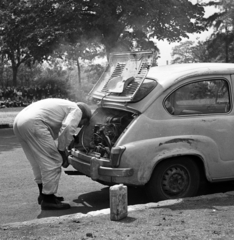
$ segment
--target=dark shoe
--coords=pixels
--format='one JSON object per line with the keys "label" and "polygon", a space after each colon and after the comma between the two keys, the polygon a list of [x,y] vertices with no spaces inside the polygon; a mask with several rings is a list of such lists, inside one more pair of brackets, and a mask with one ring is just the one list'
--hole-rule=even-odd
{"label": "dark shoe", "polygon": [[62,210],[69,209],[71,206],[67,203],[61,203],[60,201],[56,201],[56,203],[44,202],[46,201],[42,200],[41,205],[41,209],[44,210]]}
{"label": "dark shoe", "polygon": [[[38,197],[38,203],[40,206],[43,199],[43,195],[40,194]],[[61,197],[54,195],[55,198],[59,201],[64,201],[64,199],[61,195]]]}

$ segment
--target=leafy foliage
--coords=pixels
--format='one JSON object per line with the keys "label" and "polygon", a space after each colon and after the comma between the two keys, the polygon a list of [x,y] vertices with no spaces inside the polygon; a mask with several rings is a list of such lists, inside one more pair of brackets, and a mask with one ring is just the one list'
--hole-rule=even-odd
{"label": "leafy foliage", "polygon": [[[2,0],[0,7],[0,33],[1,45],[0,52],[2,56],[8,59],[11,63],[13,74],[13,81],[15,86],[17,83],[16,77],[19,66],[23,63],[30,66],[33,62],[46,60],[60,44],[60,39],[65,38],[66,34],[69,34],[74,28],[74,21],[68,16],[72,16],[72,7],[67,1],[57,1],[51,0],[45,1],[27,0],[29,1],[20,0],[16,1],[16,0],[10,2],[5,0]],[[77,20],[76,25],[76,34],[78,31]]]}
{"label": "leafy foliage", "polygon": [[233,1],[225,0],[218,0],[216,1],[212,1],[207,3],[206,6],[214,6],[219,9],[219,12],[212,15],[207,18],[206,21],[207,26],[211,26],[214,27],[214,32],[211,37],[209,41],[209,45],[208,46],[210,51],[214,50],[214,56],[212,57],[216,59],[216,61],[225,62],[234,62],[234,3]]}
{"label": "leafy foliage", "polygon": [[208,41],[203,42],[199,41],[197,43],[194,41],[184,41],[179,44],[172,49],[172,58],[173,56],[172,64],[179,63],[184,63],[203,62],[210,62],[213,60],[211,56],[212,52],[213,51],[209,51],[208,46]]}
{"label": "leafy foliage", "polygon": [[64,62],[68,68],[73,69],[75,66],[77,69],[77,77],[80,88],[81,86],[81,62],[87,61],[89,62],[96,58],[95,57],[99,56],[99,57],[104,55],[103,48],[99,46],[101,45],[95,42],[88,39],[80,39],[80,42],[72,44],[73,43],[64,43],[60,44],[60,46],[55,52],[54,56],[60,57]]}
{"label": "leafy foliage", "polygon": [[192,41],[185,41],[174,47],[173,46],[172,52],[172,56],[173,58],[172,63],[187,63],[194,62],[195,60],[193,55],[192,48],[194,44],[194,42]]}
{"label": "leafy foliage", "polygon": [[198,32],[204,29],[201,21],[203,16],[204,11],[203,7],[197,4],[193,5],[190,1],[170,0],[158,1],[160,0],[137,0],[120,0],[116,1],[100,0],[86,1],[86,8],[85,13],[89,18],[91,32],[99,36],[101,43],[105,46],[108,53],[114,49],[123,50],[134,50],[134,42],[138,49],[151,49],[155,45],[148,39],[155,37],[160,40],[162,39],[166,39],[170,41],[176,41],[181,39],[181,37],[187,37],[187,33]]}
{"label": "leafy foliage", "polygon": [[[72,46],[73,50],[66,50],[67,52],[78,51],[72,55],[80,58],[93,57],[92,46],[100,45],[105,47],[107,55],[112,51],[141,50],[153,50],[158,54],[159,50],[151,38],[166,39],[170,41],[178,41],[183,37],[187,37],[187,33],[199,32],[204,29],[202,21],[204,10],[202,6],[198,4],[193,5],[189,0],[166,0],[162,1],[158,0],[117,0],[115,1],[103,0],[12,0],[12,1],[2,0],[0,4],[0,53],[11,62],[13,73],[13,81],[16,86],[17,82],[17,72],[21,64],[26,64],[30,66],[33,62],[41,62],[48,59],[62,43],[68,43]],[[84,50],[82,42],[85,38],[89,46]]]}

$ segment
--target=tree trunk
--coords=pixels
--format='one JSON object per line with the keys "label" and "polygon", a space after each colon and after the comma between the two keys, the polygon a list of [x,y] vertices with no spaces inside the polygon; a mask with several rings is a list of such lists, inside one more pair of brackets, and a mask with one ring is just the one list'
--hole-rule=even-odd
{"label": "tree trunk", "polygon": [[18,67],[16,66],[12,66],[12,71],[13,77],[12,81],[13,79],[13,86],[17,86],[17,79]]}
{"label": "tree trunk", "polygon": [[229,61],[229,41],[228,30],[226,26],[226,31],[225,44],[225,48],[226,62],[227,64]]}
{"label": "tree trunk", "polygon": [[3,87],[4,85],[4,65],[5,64],[1,63],[0,68],[0,82]]}
{"label": "tree trunk", "polygon": [[77,65],[77,70],[78,84],[78,85],[81,90],[81,77],[80,66],[78,58],[77,59],[76,61]]}
{"label": "tree trunk", "polygon": [[229,48],[228,44],[228,40],[226,40],[225,48],[226,56],[226,63],[230,62],[229,61],[229,53],[228,48]]}

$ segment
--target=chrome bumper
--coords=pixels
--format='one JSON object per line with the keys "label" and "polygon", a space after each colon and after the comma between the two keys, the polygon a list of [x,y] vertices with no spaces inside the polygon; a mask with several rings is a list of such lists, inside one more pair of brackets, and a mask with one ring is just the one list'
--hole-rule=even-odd
{"label": "chrome bumper", "polygon": [[133,175],[133,169],[131,168],[114,168],[110,166],[110,161],[107,160],[103,158],[98,158],[94,156],[90,156],[83,153],[78,150],[72,149],[71,154],[68,158],[70,163],[74,168],[80,172],[84,173],[85,175],[89,176],[94,180],[107,180],[111,178],[109,177],[128,177]]}

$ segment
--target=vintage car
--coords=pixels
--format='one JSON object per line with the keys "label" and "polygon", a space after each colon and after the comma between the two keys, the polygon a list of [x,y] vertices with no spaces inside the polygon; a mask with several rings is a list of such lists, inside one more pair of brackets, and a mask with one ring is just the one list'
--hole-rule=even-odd
{"label": "vintage car", "polygon": [[151,66],[152,60],[152,52],[137,52],[132,53],[112,54],[110,58],[110,63],[90,94],[97,107],[88,126],[81,129],[72,147],[69,162],[78,172],[87,175],[92,179],[101,183],[110,185],[120,183],[131,186],[144,186],[149,197],[153,201],[193,196],[197,194],[202,181],[216,182],[234,180],[234,122],[233,99],[234,75],[234,64],[222,63],[196,63],[161,66]]}

